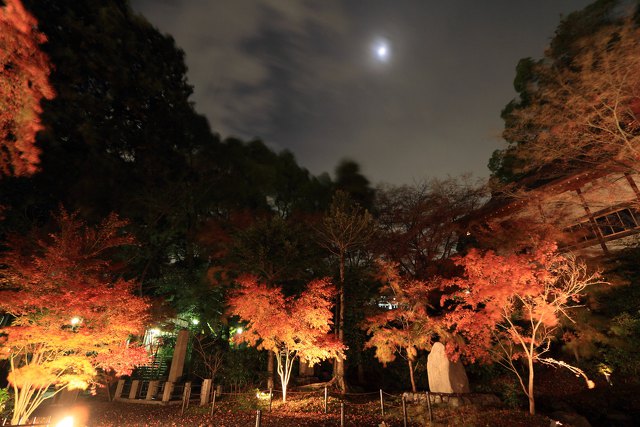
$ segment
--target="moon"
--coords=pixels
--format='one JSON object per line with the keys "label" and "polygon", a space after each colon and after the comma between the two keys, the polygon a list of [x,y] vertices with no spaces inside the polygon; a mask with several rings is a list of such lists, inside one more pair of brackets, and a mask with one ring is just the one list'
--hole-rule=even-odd
{"label": "moon", "polygon": [[373,43],[372,51],[375,59],[380,62],[388,62],[390,58],[391,50],[390,45],[388,41],[384,39],[379,39]]}

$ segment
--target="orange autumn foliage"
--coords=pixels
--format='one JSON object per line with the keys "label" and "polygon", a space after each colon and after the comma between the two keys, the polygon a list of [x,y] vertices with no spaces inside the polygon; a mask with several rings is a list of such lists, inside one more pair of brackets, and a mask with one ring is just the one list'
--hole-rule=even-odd
{"label": "orange autumn foliage", "polygon": [[4,0],[5,6],[0,8],[0,175],[11,175],[20,176],[33,174],[37,169],[40,151],[35,144],[36,133],[42,129],[39,116],[42,111],[40,104],[42,99],[53,99],[54,91],[48,80],[51,68],[48,59],[38,46],[46,41],[46,36],[38,31],[36,19],[26,11],[19,0]]}
{"label": "orange autumn foliage", "polygon": [[[599,275],[589,273],[585,264],[568,255],[561,255],[557,252],[555,243],[541,242],[535,248],[499,255],[492,251],[483,252],[473,249],[465,256],[457,258],[456,262],[464,271],[461,277],[446,281],[444,286],[447,292],[440,303],[449,310],[443,322],[459,337],[456,341],[450,340],[446,345],[448,353],[454,358],[464,355],[468,360],[496,361],[517,375],[523,390],[529,399],[531,413],[536,413],[533,395],[534,362],[566,367],[583,376],[588,380],[582,371],[563,362],[544,357],[557,333],[557,329],[562,318],[570,319],[570,309],[578,304],[586,288],[600,282]],[[523,376],[516,361],[522,361],[527,375]]]}
{"label": "orange autumn foliage", "polygon": [[416,280],[400,276],[397,265],[385,262],[379,262],[380,278],[384,284],[381,293],[395,303],[396,307],[384,310],[368,317],[364,323],[369,339],[365,344],[365,348],[375,348],[375,357],[384,365],[395,360],[398,354],[407,360],[413,392],[417,391],[414,375],[414,363],[419,350],[430,350],[435,334],[442,331],[438,323],[430,318],[428,311],[430,307],[429,301],[433,292],[437,289],[434,283]]}
{"label": "orange autumn foliage", "polygon": [[87,227],[77,217],[62,210],[56,218],[59,231],[43,238],[27,239],[18,236],[10,240],[8,249],[0,258],[4,268],[0,272],[0,309],[14,317],[13,322],[0,330],[5,339],[0,344],[0,356],[9,360],[10,369],[8,380],[15,393],[14,424],[21,422],[33,412],[46,397],[45,393],[51,386],[58,390],[79,388],[83,390],[94,383],[98,368],[115,371],[118,375],[129,374],[134,366],[148,361],[144,347],[126,344],[130,336],[141,333],[147,319],[148,304],[144,299],[133,294],[134,283],[115,275],[108,257],[109,251],[120,246],[133,243],[131,237],[121,232],[125,222],[112,215],[95,228]]}
{"label": "orange autumn foliage", "polygon": [[634,19],[625,18],[623,22],[604,26],[595,32],[575,41],[575,55],[571,57],[570,64],[560,64],[548,58],[535,64],[532,71],[537,81],[530,85],[529,100],[523,108],[517,108],[508,113],[508,125],[503,134],[506,140],[519,142],[512,149],[520,165],[516,173],[535,173],[544,170],[544,180],[566,175],[567,171],[590,169],[603,164],[614,165],[619,164],[637,171],[640,157],[640,58],[640,29]]}
{"label": "orange autumn foliage", "polygon": [[270,287],[251,276],[238,279],[239,288],[228,302],[230,313],[237,315],[247,323],[245,330],[242,334],[236,335],[235,340],[272,352],[276,355],[283,393],[283,401],[286,401],[286,391],[293,366],[293,361],[297,357],[311,365],[327,359],[338,357],[343,358],[345,346],[329,334],[332,324],[332,300],[335,295],[335,290],[328,278],[311,281],[298,297],[285,297],[278,287]]}

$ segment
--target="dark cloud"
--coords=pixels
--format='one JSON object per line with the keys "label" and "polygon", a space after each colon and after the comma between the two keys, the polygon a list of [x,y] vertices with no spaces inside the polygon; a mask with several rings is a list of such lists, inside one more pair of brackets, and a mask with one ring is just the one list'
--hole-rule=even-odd
{"label": "dark cloud", "polygon": [[[186,51],[190,82],[195,86],[194,100],[197,109],[208,117],[213,129],[225,136],[260,137],[276,149],[291,149],[301,164],[315,173],[332,170],[342,157],[351,157],[362,164],[364,172],[376,182],[408,183],[430,177],[471,172],[481,177],[489,174],[485,166],[493,150],[501,146],[499,110],[515,95],[511,85],[517,60],[525,56],[540,57],[562,14],[588,5],[588,0],[519,0],[456,1],[396,0],[339,1],[323,0],[133,0],[133,6],[163,31],[173,35],[178,45]],[[371,43],[382,36],[391,42],[392,56],[387,64],[376,63],[371,55]]]}

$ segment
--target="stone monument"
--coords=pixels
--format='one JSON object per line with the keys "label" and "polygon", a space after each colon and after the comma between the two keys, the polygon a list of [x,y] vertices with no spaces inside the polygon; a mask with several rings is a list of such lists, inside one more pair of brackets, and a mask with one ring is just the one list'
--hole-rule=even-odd
{"label": "stone monument", "polygon": [[470,391],[468,380],[463,364],[459,361],[455,362],[451,362],[446,355],[444,344],[436,341],[433,345],[427,361],[428,378],[430,391],[436,393],[469,393]]}

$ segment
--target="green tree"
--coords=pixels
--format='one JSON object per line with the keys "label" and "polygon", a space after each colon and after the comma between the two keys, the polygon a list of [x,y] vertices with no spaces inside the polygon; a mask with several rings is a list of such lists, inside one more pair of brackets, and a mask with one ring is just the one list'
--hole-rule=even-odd
{"label": "green tree", "polygon": [[359,164],[353,160],[345,159],[339,163],[335,170],[335,188],[348,194],[354,201],[367,210],[371,210],[373,206],[375,195],[375,191],[371,188],[369,180],[361,173]]}

